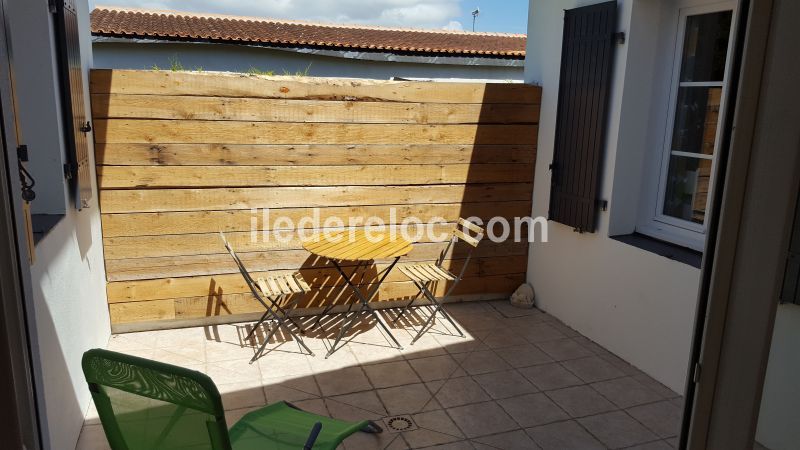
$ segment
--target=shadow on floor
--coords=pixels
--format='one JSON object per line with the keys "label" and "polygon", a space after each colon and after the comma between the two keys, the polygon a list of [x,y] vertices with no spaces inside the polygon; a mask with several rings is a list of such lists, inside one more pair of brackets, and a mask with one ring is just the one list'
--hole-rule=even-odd
{"label": "shadow on floor", "polygon": [[[327,317],[312,329],[315,317],[304,318],[300,326],[308,329],[302,338],[316,356],[305,355],[286,333],[279,333],[267,345],[268,351],[254,363],[248,363],[265,336],[266,325],[250,341],[242,341],[254,323],[136,333],[114,336],[108,348],[206,372],[215,382],[223,396],[229,426],[246,413],[272,402],[288,400],[304,410],[345,420],[375,420],[386,430],[377,436],[358,432],[342,444],[347,449],[458,448],[594,449],[623,448],[646,444],[649,449],[674,448],[680,420],[681,397],[640,371],[542,311],[513,309],[507,302],[472,302],[446,305],[446,309],[466,335],[462,337],[441,317],[413,346],[409,344],[425,316],[419,309],[389,328],[404,349],[395,348],[374,321],[360,320],[345,337],[346,344],[326,360],[324,356],[342,321],[341,315]],[[90,410],[77,448],[107,449],[101,426]],[[387,310],[379,314],[390,324],[394,316]],[[409,427],[400,432],[390,427]]]}

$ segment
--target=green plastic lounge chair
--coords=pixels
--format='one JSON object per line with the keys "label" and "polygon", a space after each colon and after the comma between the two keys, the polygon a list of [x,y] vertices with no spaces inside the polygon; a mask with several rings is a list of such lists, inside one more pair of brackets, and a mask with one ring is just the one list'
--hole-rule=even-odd
{"label": "green plastic lounge chair", "polygon": [[347,437],[357,432],[380,433],[382,428],[370,421],[347,422],[305,412],[286,402],[278,402],[248,413],[233,425],[232,429],[227,428],[221,396],[212,380],[201,372],[137,357],[100,349],[86,351],[82,359],[82,367],[111,449],[117,450],[196,449],[230,450],[313,449],[334,449]]}

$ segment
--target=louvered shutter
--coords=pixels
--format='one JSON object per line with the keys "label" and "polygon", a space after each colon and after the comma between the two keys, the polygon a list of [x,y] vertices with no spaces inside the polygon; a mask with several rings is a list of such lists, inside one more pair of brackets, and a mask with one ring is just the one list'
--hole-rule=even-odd
{"label": "louvered shutter", "polygon": [[785,268],[783,283],[780,296],[781,303],[792,303],[800,305],[800,198],[798,198],[798,203],[795,210],[795,215]]}
{"label": "louvered shutter", "polygon": [[572,227],[578,232],[595,232],[597,211],[600,201],[597,197],[605,138],[606,120],[611,78],[611,72],[616,33],[617,3],[613,1],[565,11],[560,79],[552,171],[551,193],[549,207],[549,219]]}
{"label": "louvered shutter", "polygon": [[67,151],[67,161],[65,172],[78,209],[88,207],[92,196],[88,141],[86,135],[90,130],[84,106],[84,94],[77,14],[74,0],[56,0],[56,37],[59,53],[60,84]]}

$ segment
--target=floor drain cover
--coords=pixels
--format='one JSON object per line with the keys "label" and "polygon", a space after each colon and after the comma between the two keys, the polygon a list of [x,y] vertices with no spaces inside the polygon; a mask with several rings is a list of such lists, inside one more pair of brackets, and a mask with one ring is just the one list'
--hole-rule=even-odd
{"label": "floor drain cover", "polygon": [[409,415],[403,415],[401,416],[396,416],[384,418],[383,420],[386,426],[387,431],[394,433],[414,430],[418,428]]}

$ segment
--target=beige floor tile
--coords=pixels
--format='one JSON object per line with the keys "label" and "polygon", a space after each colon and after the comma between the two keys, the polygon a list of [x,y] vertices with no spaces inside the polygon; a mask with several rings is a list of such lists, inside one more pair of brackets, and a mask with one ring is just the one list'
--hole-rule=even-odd
{"label": "beige floor tile", "polygon": [[184,367],[190,365],[205,364],[205,353],[202,348],[192,347],[178,348],[158,349],[154,350],[150,358],[156,361]]}
{"label": "beige floor tile", "polygon": [[584,427],[599,440],[609,447],[614,448],[622,448],[657,440],[658,437],[623,411],[616,411],[598,415],[577,419],[580,424]]}
{"label": "beige floor tile", "polygon": [[564,334],[556,328],[551,323],[539,323],[526,327],[515,328],[520,334],[531,343],[537,343],[567,338]]}
{"label": "beige floor tile", "polygon": [[439,405],[425,385],[421,384],[416,384],[387,388],[377,390],[377,393],[386,409],[389,415],[412,414],[422,412],[429,410],[440,409]]}
{"label": "beige floor tile", "polygon": [[570,360],[562,362],[562,366],[571,371],[585,382],[589,383],[623,377],[626,374],[616,367],[597,356],[591,356],[584,358]]}
{"label": "beige floor tile", "polygon": [[347,344],[349,349],[360,365],[371,364],[403,360],[402,352],[396,348],[391,346],[387,343],[379,344],[356,343],[352,342]]}
{"label": "beige floor tile", "polygon": [[538,392],[538,389],[516,370],[507,370],[507,371],[478,375],[471,377],[494,399],[498,399]]}
{"label": "beige floor tile", "polygon": [[347,394],[328,398],[340,403],[352,406],[376,414],[380,418],[387,416],[388,414],[386,410],[377,395],[376,391],[373,390],[369,391]]}
{"label": "beige floor tile", "polygon": [[476,438],[472,442],[484,445],[486,449],[523,450],[537,450],[541,448],[522,430],[516,430],[514,431],[488,436]]}
{"label": "beige floor tile", "polygon": [[656,441],[648,443],[638,445],[631,447],[629,447],[625,450],[670,450],[674,447],[663,441]]}
{"label": "beige floor tile", "polygon": [[488,348],[482,341],[468,334],[464,337],[442,334],[430,333],[434,338],[448,354],[456,354],[476,351],[487,350]]}
{"label": "beige floor tile", "polygon": [[620,408],[627,408],[660,400],[662,397],[630,376],[611,380],[593,383],[592,387]]}
{"label": "beige floor tile", "polygon": [[296,378],[263,380],[263,390],[268,403],[273,403],[279,401],[288,401],[290,402],[320,397],[321,395],[316,381],[313,376],[307,376]]}
{"label": "beige floor tile", "polygon": [[298,353],[293,353],[274,351],[259,358],[256,363],[260,371],[263,380],[268,380],[276,378],[295,378],[309,376],[313,374],[312,367],[310,361],[311,357]]}
{"label": "beige floor tile", "polygon": [[660,402],[652,403],[633,407],[626,410],[633,417],[654,432],[661,438],[668,438],[678,435],[679,431],[682,412],[680,408],[670,401],[662,401]]}
{"label": "beige floor tile", "polygon": [[[403,348],[400,352],[406,359],[414,359],[447,354],[447,351],[435,336],[446,336],[433,332],[429,332],[420,337],[414,344],[410,343],[416,333],[405,336],[401,335],[397,336]],[[452,339],[462,342],[466,339],[458,336],[451,336]]]}
{"label": "beige floor tile", "polygon": [[427,429],[418,429],[410,431],[403,432],[403,437],[411,448],[416,449],[421,449],[463,440],[463,437],[457,437],[444,433]]}
{"label": "beige floor tile", "polygon": [[436,399],[442,406],[446,408],[468,404],[482,402],[492,399],[481,387],[477,382],[470,377],[463,377],[431,382],[427,383],[429,389],[434,395]]}
{"label": "beige floor tile", "polygon": [[201,327],[195,327],[191,328],[187,328],[167,330],[161,330],[157,331],[156,348],[162,348],[187,347],[204,347],[206,340],[205,330]]}
{"label": "beige floor tile", "polygon": [[223,404],[225,408],[231,410],[266,405],[267,401],[262,387],[259,381],[249,385],[246,383],[224,384],[218,384],[217,387],[222,397]]}
{"label": "beige floor tile", "polygon": [[571,416],[574,418],[588,416],[610,411],[618,408],[589,386],[575,386],[557,390],[549,391],[546,395]]}
{"label": "beige floor tile", "polygon": [[261,373],[259,369],[259,365],[255,363],[250,364],[248,360],[236,360],[232,361],[226,361],[206,364],[206,374],[209,375],[216,384],[250,383],[261,380]]}
{"label": "beige floor tile", "polygon": [[385,363],[363,366],[365,373],[375,388],[381,388],[418,383],[421,381],[412,368],[409,363],[404,360],[402,361]]}
{"label": "beige floor tile", "polygon": [[461,366],[468,374],[473,375],[496,372],[506,370],[512,368],[492,350],[484,350],[467,353],[458,354],[454,356]]}
{"label": "beige floor tile", "polygon": [[206,361],[211,362],[219,362],[242,359],[249,360],[256,354],[257,347],[253,346],[243,346],[234,343],[210,341],[206,343],[205,348]]}
{"label": "beige floor tile", "polygon": [[559,422],[526,429],[526,433],[531,436],[536,443],[544,450],[605,450],[607,447],[601,443],[576,422],[571,420],[569,421]]}
{"label": "beige floor tile", "polygon": [[103,429],[101,425],[85,425],[82,429],[76,446],[76,450],[110,450],[110,445],[109,445]]}
{"label": "beige floor tile", "polygon": [[518,369],[519,372],[541,390],[550,390],[563,388],[583,384],[583,382],[573,374],[565,369],[559,363],[550,363]]}
{"label": "beige floor tile", "polygon": [[411,366],[423,381],[432,381],[463,376],[466,374],[455,359],[447,354],[441,355],[409,360]]}
{"label": "beige floor tile", "polygon": [[403,438],[401,434],[397,433],[389,433],[385,432],[372,434],[361,432],[355,433],[344,440],[342,447],[351,450],[400,450],[410,448]]}
{"label": "beige floor tile", "polygon": [[561,361],[586,357],[593,356],[593,353],[583,347],[572,339],[561,339],[557,340],[553,340],[537,343],[537,346],[552,358],[557,361]]}
{"label": "beige floor tile", "polygon": [[534,365],[548,363],[553,361],[553,359],[533,344],[525,344],[523,345],[495,349],[495,353],[510,365],[516,368],[526,367]]}
{"label": "beige floor tile", "polygon": [[371,390],[373,388],[361,367],[348,367],[341,369],[322,373],[318,373],[314,375],[321,390],[322,395],[327,396],[341,395],[355,392]]}
{"label": "beige floor tile", "polygon": [[530,394],[496,401],[521,427],[531,427],[553,422],[569,419],[567,414],[544,394],[540,393]]}
{"label": "beige floor tile", "polygon": [[447,410],[448,414],[453,420],[459,428],[467,437],[471,438],[504,432],[511,431],[519,427],[511,417],[495,402],[487,402],[450,408]]}
{"label": "beige floor tile", "polygon": [[528,342],[517,330],[509,328],[504,327],[496,329],[483,331],[476,333],[488,348],[497,349],[507,347],[512,347],[527,344]]}

